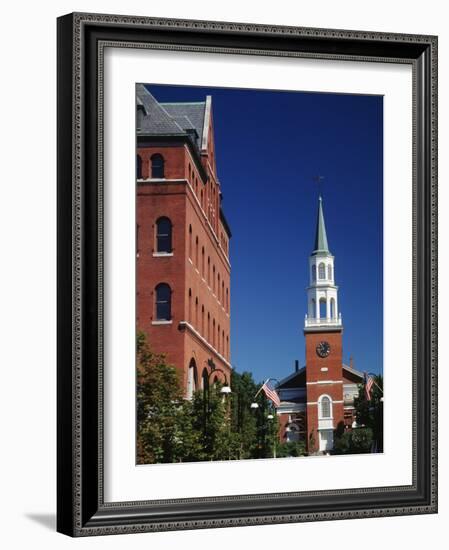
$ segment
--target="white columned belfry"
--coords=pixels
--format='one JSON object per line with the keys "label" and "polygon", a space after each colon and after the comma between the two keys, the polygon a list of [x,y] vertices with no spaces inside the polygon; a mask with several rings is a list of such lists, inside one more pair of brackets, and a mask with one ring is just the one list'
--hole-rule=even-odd
{"label": "white columned belfry", "polygon": [[308,328],[316,326],[341,326],[342,321],[338,306],[338,288],[335,284],[334,257],[329,250],[323,211],[322,198],[323,197],[319,196],[316,230],[314,249],[309,258],[309,285],[307,289],[308,308],[308,312],[305,317],[305,327]]}

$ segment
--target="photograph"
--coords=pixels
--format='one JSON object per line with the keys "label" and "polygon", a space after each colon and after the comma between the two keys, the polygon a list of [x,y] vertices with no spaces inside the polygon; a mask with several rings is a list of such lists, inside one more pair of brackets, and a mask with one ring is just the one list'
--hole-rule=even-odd
{"label": "photograph", "polygon": [[136,88],[136,465],[299,457],[332,457],[337,455],[383,453],[383,184],[384,98],[380,95],[332,93],[137,83]]}

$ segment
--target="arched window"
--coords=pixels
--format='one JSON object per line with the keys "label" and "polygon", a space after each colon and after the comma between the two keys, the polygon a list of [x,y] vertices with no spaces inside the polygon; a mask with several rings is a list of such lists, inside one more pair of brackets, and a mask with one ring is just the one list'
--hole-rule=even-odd
{"label": "arched window", "polygon": [[197,383],[197,370],[195,360],[192,358],[189,364],[187,384],[187,390],[186,395],[189,400],[193,397],[193,393],[196,391]]}
{"label": "arched window", "polygon": [[309,306],[309,317],[313,319],[314,318],[316,317],[316,302],[314,298],[313,297],[310,301]]}
{"label": "arched window", "polygon": [[316,266],[314,263],[312,266],[312,281],[316,281]]}
{"label": "arched window", "polygon": [[155,292],[156,298],[156,320],[171,320],[171,289],[169,285],[165,283],[161,283],[156,286]]}
{"label": "arched window", "polygon": [[164,158],[159,154],[155,154],[151,156],[151,177],[154,178],[164,178]]}
{"label": "arched window", "polygon": [[205,274],[205,249],[203,245],[202,250],[201,268],[201,275],[204,280]]}
{"label": "arched window", "polygon": [[328,396],[322,396],[319,401],[320,403],[320,417],[324,419],[325,418],[331,418],[332,414],[331,405],[332,405],[331,400]]}
{"label": "arched window", "polygon": [[170,219],[166,217],[160,217],[156,222],[156,251],[159,253],[172,253],[172,225]]}
{"label": "arched window", "polygon": [[331,280],[332,280],[332,267],[329,263],[328,268],[328,279]]}
{"label": "arched window", "polygon": [[198,329],[198,299],[196,296],[195,303],[195,322],[194,326],[197,331]]}
{"label": "arched window", "polygon": [[142,177],[142,160],[139,154],[136,157],[136,175],[137,179],[141,179]]}
{"label": "arched window", "polygon": [[320,263],[318,267],[318,276],[320,280],[326,278],[325,269],[325,265],[324,263]]}
{"label": "arched window", "polygon": [[204,306],[203,304],[201,311],[201,334],[204,338],[205,332],[205,318],[204,320],[205,314]]}
{"label": "arched window", "polygon": [[326,300],[325,298],[321,298],[319,301],[319,316],[321,319],[325,319],[327,317],[327,313],[326,308],[327,307]]}

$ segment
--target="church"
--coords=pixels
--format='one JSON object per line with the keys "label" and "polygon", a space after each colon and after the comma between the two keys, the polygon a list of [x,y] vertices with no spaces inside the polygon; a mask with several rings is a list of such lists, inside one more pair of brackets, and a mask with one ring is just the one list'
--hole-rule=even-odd
{"label": "church", "polygon": [[335,282],[334,257],[329,249],[324,216],[322,196],[319,196],[315,240],[313,250],[309,257],[309,285],[307,289],[308,311],[304,320],[305,354],[305,366],[301,368],[296,360],[294,372],[279,382],[276,388],[280,401],[277,411],[280,424],[280,442],[306,440],[308,454],[324,453],[333,449],[335,429],[351,429],[355,424],[354,398],[358,395],[358,386],[364,382],[364,374],[354,369],[351,358],[350,366],[343,364],[343,328],[342,317],[338,304],[338,287]]}

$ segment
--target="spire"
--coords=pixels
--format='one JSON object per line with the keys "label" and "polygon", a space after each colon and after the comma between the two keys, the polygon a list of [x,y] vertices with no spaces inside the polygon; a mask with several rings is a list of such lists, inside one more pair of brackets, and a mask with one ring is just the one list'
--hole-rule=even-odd
{"label": "spire", "polygon": [[320,194],[319,199],[317,218],[316,231],[314,249],[312,254],[319,252],[329,253],[328,243],[327,238],[324,217],[322,203],[322,198]]}

